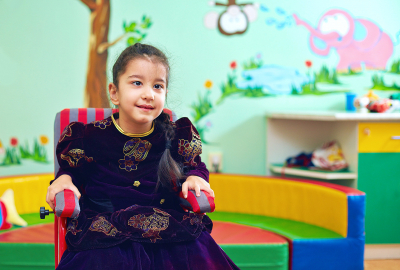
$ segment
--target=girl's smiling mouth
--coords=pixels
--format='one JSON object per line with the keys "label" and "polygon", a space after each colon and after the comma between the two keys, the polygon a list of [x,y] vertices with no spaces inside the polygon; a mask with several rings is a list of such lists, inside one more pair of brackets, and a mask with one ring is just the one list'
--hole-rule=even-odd
{"label": "girl's smiling mouth", "polygon": [[142,109],[147,111],[155,109],[154,108],[154,107],[150,105],[137,105],[138,108]]}

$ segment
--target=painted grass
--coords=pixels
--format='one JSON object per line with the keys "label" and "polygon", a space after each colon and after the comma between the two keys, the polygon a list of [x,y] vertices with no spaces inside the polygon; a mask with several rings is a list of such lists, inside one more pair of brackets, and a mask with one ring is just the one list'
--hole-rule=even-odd
{"label": "painted grass", "polygon": [[386,85],[384,81],[383,76],[380,76],[376,74],[372,76],[372,82],[373,84],[372,89],[386,91],[391,91],[395,90],[399,91],[400,90],[400,86],[399,86],[395,83],[394,83],[391,85]]}
{"label": "painted grass", "polygon": [[294,87],[292,87],[292,91],[291,95],[315,95],[319,96],[329,94],[340,93],[344,93],[349,91],[347,90],[327,91],[322,91],[318,89],[315,82],[311,83],[310,83],[302,85],[302,92],[299,93],[298,89]]}

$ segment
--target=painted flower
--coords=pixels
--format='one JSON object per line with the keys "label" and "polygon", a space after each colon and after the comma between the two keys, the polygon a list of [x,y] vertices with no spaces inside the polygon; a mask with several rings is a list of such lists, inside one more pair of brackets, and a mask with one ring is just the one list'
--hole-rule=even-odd
{"label": "painted flower", "polygon": [[305,65],[309,68],[312,66],[312,62],[310,60],[306,60],[308,61],[305,61]]}
{"label": "painted flower", "polygon": [[204,84],[205,88],[210,89],[211,88],[213,84],[211,80],[206,80]]}
{"label": "painted flower", "polygon": [[261,59],[262,55],[261,53],[258,53],[256,56],[257,59]]}
{"label": "painted flower", "polygon": [[18,144],[18,139],[14,137],[13,136],[10,140],[10,142],[11,146],[16,147]]}
{"label": "painted flower", "polygon": [[5,152],[5,150],[1,141],[0,142],[0,155],[4,154]]}
{"label": "painted flower", "polygon": [[237,62],[236,61],[232,61],[230,64],[230,68],[232,69],[236,69],[237,65]]}
{"label": "painted flower", "polygon": [[49,141],[48,137],[44,135],[41,135],[40,137],[40,141],[42,145],[46,145]]}
{"label": "painted flower", "polygon": [[207,127],[212,127],[212,122],[211,121],[207,121],[206,124]]}

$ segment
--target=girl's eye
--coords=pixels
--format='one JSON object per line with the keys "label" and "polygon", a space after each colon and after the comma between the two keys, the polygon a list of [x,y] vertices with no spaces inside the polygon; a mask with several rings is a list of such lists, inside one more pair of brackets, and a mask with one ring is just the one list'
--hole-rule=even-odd
{"label": "girl's eye", "polygon": [[163,89],[163,86],[159,84],[157,84],[153,86],[155,87],[153,88],[159,89]]}
{"label": "girl's eye", "polygon": [[133,84],[137,86],[140,86],[141,84],[142,83],[138,81],[134,81]]}

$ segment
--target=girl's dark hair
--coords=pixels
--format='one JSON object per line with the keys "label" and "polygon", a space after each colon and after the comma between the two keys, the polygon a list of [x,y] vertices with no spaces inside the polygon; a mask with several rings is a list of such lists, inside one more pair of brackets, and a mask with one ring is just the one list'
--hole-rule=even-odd
{"label": "girl's dark hair", "polygon": [[112,70],[113,78],[113,82],[118,89],[119,78],[126,70],[126,65],[132,60],[136,58],[148,58],[151,60],[158,61],[163,64],[166,69],[167,76],[166,81],[167,88],[168,87],[170,72],[170,67],[168,59],[162,51],[158,49],[153,46],[139,43],[135,43],[135,44],[126,48],[120,55],[117,59],[114,65]]}
{"label": "girl's dark hair", "polygon": [[[179,185],[180,180],[184,178],[184,175],[181,167],[172,157],[169,149],[172,141],[174,139],[175,133],[174,129],[170,120],[170,116],[166,113],[162,112],[155,120],[156,126],[161,128],[165,135],[165,140],[167,146],[161,157],[158,168],[158,178],[156,188],[157,191],[160,186],[162,186],[174,192]],[[126,67],[129,62],[137,58],[148,58],[153,61],[159,61],[166,69],[167,76],[166,81],[167,88],[169,83],[170,69],[168,59],[162,51],[150,45],[137,43],[128,47],[123,51],[114,64],[112,72],[113,74],[113,83],[118,88],[119,79],[120,75],[126,71]]]}
{"label": "girl's dark hair", "polygon": [[175,131],[171,123],[169,114],[162,112],[156,119],[156,124],[164,131],[166,143],[166,148],[163,153],[160,160],[158,168],[158,179],[156,187],[156,191],[160,186],[160,185],[172,191],[177,191],[177,189],[180,184],[180,180],[185,178],[182,168],[172,157],[170,151],[170,147],[173,139],[175,135]]}

